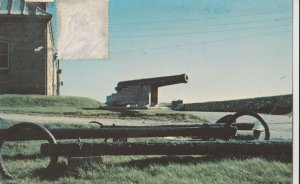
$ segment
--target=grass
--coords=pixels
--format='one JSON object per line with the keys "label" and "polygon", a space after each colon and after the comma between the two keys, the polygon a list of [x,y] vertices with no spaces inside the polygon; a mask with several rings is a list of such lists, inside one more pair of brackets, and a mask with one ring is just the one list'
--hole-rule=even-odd
{"label": "grass", "polygon": [[55,183],[59,184],[70,183],[145,183],[185,183],[189,184],[196,183],[249,183],[292,183],[292,164],[264,158],[240,158],[220,157],[182,156],[102,156],[102,163],[95,163],[88,166],[84,166],[80,168],[68,168],[66,164],[66,160],[60,160],[60,164],[57,168],[50,170],[45,168],[48,162],[48,158],[38,157],[33,159],[23,158],[19,158],[18,161],[14,160],[5,161],[11,171],[19,178],[10,181],[0,178],[0,183]]}
{"label": "grass", "polygon": [[67,116],[94,117],[109,118],[120,118],[139,119],[143,119],[177,121],[204,122],[208,122],[204,119],[190,114],[186,114],[181,112],[173,111],[169,109],[147,109],[139,110],[119,108],[108,108],[104,104],[93,99],[81,97],[59,96],[28,95],[0,95],[0,112],[9,113],[34,114],[50,115]]}
{"label": "grass", "polygon": [[[87,183],[97,183],[118,184],[123,183],[127,184],[136,183],[147,183],[151,184],[170,183],[202,184],[243,183],[249,184],[256,183],[292,183],[292,163],[271,157],[237,157],[221,156],[217,157],[203,156],[102,156],[102,161],[89,164],[81,167],[73,168],[68,168],[66,158],[60,158],[58,167],[51,169],[45,169],[50,159],[39,155],[39,148],[42,141],[22,141],[18,142],[10,142],[4,146],[4,150],[2,151],[5,164],[9,171],[19,178],[11,180],[5,180],[0,175],[0,183],[6,183],[17,184],[22,183],[26,184],[33,183],[49,184],[47,183],[63,184],[72,183],[76,184]],[[91,128],[97,125],[59,124],[41,124],[48,128]],[[159,138],[151,138],[152,142]],[[135,139],[132,141],[141,141],[141,139]]]}
{"label": "grass", "polygon": [[56,114],[60,115],[69,114],[74,114],[74,115],[82,113],[86,109],[97,109],[104,106],[104,104],[93,99],[82,97],[60,96],[55,96],[33,95],[0,95],[0,111],[5,112],[31,114],[29,113],[50,114]]}
{"label": "grass", "polygon": [[105,105],[93,99],[82,97],[60,96],[55,96],[33,95],[0,95],[0,103],[2,107],[36,107],[34,106],[41,107],[49,107],[53,106],[58,107],[74,107],[89,108],[93,108]]}

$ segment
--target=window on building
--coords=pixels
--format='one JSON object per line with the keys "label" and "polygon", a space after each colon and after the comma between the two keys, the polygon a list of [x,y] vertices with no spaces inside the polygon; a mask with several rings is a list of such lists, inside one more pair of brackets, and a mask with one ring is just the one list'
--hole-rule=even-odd
{"label": "window on building", "polygon": [[9,46],[8,42],[0,41],[0,69],[8,69],[9,67]]}

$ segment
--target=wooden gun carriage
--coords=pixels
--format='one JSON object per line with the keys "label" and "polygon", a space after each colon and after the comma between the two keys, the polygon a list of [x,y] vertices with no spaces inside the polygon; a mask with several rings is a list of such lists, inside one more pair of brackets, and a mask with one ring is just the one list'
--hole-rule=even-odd
{"label": "wooden gun carriage", "polygon": [[[47,140],[48,142],[41,145],[41,155],[51,157],[48,168],[56,165],[59,156],[74,157],[85,157],[107,155],[249,155],[253,156],[270,155],[283,155],[292,156],[292,145],[291,141],[270,141],[270,132],[267,124],[258,114],[250,112],[239,112],[237,113],[228,115],[223,117],[213,124],[174,125],[146,126],[104,126],[100,123],[96,122],[90,122],[99,124],[100,128],[75,128],[53,129],[47,129],[39,125],[32,123],[21,123],[14,125],[7,129],[0,129],[0,136],[1,140],[0,147],[0,171],[2,175],[8,178],[13,177],[4,165],[1,151],[6,141],[35,140]],[[259,138],[260,132],[264,131],[265,136],[263,141],[253,140],[235,140],[238,130],[244,130],[253,131],[254,139]],[[129,142],[126,138],[165,137],[188,137],[191,139],[183,140],[161,141],[142,141]],[[254,116],[264,128],[264,130],[255,129],[254,123],[236,123],[236,119],[245,115]],[[57,142],[58,139],[77,139],[80,141],[66,142]],[[104,138],[104,141],[96,141],[82,142],[81,139],[97,139]],[[115,142],[107,142],[108,138],[112,138]]]}

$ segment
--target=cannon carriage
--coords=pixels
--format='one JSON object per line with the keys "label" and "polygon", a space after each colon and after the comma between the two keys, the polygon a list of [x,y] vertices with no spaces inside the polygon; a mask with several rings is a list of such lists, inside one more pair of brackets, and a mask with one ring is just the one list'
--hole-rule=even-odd
{"label": "cannon carriage", "polygon": [[[81,128],[47,129],[39,125],[32,123],[21,123],[14,125],[7,129],[0,129],[0,136],[1,140],[0,149],[0,171],[3,176],[11,179],[13,176],[5,166],[2,157],[2,150],[6,142],[28,140],[45,140],[49,142],[41,144],[40,149],[41,155],[50,157],[50,162],[48,167],[53,167],[57,164],[58,156],[73,157],[89,157],[107,155],[221,155],[249,155],[253,156],[272,155],[282,155],[291,156],[292,149],[292,145],[291,141],[270,141],[270,131],[267,124],[258,114],[250,112],[240,112],[228,115],[219,119],[216,123],[204,124],[180,125],[139,126],[104,126],[98,122],[90,122],[99,124],[99,128]],[[262,129],[257,129],[255,123],[241,123],[235,122],[238,118],[245,115],[252,116],[260,122]],[[127,141],[131,138],[170,137],[175,137],[174,140],[142,141]],[[253,135],[251,139],[243,140],[237,139],[237,131],[250,131]],[[66,139],[76,139],[77,141],[68,142],[62,141],[58,142],[57,140],[64,140]],[[261,132],[264,132],[263,140],[258,140]],[[84,139],[96,140],[94,141],[81,141]],[[106,141],[111,138],[114,141]],[[186,137],[186,139],[176,139]]]}
{"label": "cannon carriage", "polygon": [[115,89],[117,92],[107,97],[107,104],[112,107],[124,107],[128,105],[137,108],[155,107],[158,103],[158,88],[171,85],[182,83],[188,83],[188,76],[185,74],[181,74],[179,75],[167,76],[161,77],[141,79],[125,81],[120,81]]}

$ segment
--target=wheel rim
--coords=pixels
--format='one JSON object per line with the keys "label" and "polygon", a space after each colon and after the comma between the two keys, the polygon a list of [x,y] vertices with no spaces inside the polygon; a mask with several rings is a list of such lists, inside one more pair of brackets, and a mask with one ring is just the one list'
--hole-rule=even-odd
{"label": "wheel rim", "polygon": [[[23,129],[28,129],[42,133],[43,139],[47,140],[50,143],[55,144],[57,143],[56,140],[52,134],[45,128],[37,124],[24,122],[25,123],[21,123],[14,125],[7,129],[7,130],[3,138],[0,143],[0,171],[2,175],[6,178],[11,179],[15,177],[8,171],[4,165],[3,159],[2,156],[2,149],[5,142],[11,139],[11,136],[15,134],[19,131]],[[58,157],[57,155],[53,155],[55,156],[51,156],[49,165],[47,166],[50,167],[56,165]]]}

